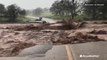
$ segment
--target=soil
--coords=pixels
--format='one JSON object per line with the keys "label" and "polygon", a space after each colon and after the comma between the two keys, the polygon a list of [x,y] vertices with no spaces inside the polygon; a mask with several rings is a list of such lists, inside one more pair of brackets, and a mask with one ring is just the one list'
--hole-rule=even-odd
{"label": "soil", "polygon": [[82,43],[91,42],[106,41],[107,39],[107,26],[106,22],[97,23],[95,22],[92,23],[88,22],[84,23],[80,22],[80,25],[76,26],[77,25],[73,25],[74,29],[68,29],[70,30],[63,28],[67,25],[59,24],[58,26],[58,23],[54,24],[48,24],[42,25],[34,23],[32,24],[0,24],[0,57],[5,57],[16,56],[22,49],[37,45],[38,44],[44,44],[48,43],[49,39],[54,45],[61,44],[75,44]]}

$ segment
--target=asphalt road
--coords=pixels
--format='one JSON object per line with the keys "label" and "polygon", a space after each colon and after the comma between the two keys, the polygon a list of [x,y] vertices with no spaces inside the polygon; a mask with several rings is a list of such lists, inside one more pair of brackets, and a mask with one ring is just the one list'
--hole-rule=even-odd
{"label": "asphalt road", "polygon": [[[58,20],[54,20],[49,18],[44,18],[43,16],[42,20],[47,22],[50,23],[56,23],[57,21]],[[31,19],[33,22],[37,19],[39,19],[39,17],[31,16],[26,16],[26,17]]]}
{"label": "asphalt road", "polygon": [[49,45],[39,45],[25,49],[19,53],[19,55],[15,57],[4,57],[0,58],[0,60],[107,60],[107,42],[93,42],[89,43],[78,44],[70,45],[53,45],[55,46]]}
{"label": "asphalt road", "polygon": [[[31,55],[40,56],[44,56],[44,53],[45,55],[47,51],[51,49],[52,49],[53,45],[47,44],[45,45],[39,45],[28,48],[25,49],[20,52],[18,56],[27,56]],[[38,55],[35,55],[36,54]]]}
{"label": "asphalt road", "polygon": [[107,60],[107,41],[103,42],[97,42],[85,43],[81,44],[71,45],[72,50],[74,58],[74,60]]}
{"label": "asphalt road", "polygon": [[58,45],[54,46],[48,45],[38,45],[36,46],[25,49],[20,52],[18,56],[14,57],[4,57],[0,58],[0,60],[68,60],[71,58],[67,56],[69,55],[68,53],[67,55],[67,50],[68,52],[69,53],[70,50],[69,49],[68,45]]}

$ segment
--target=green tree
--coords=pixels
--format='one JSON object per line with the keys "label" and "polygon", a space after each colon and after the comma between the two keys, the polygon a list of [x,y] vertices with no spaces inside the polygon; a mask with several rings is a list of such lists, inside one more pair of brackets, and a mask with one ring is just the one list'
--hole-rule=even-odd
{"label": "green tree", "polygon": [[55,1],[52,5],[52,7],[50,9],[51,12],[56,15],[61,15],[61,10],[60,1]]}
{"label": "green tree", "polygon": [[56,15],[65,16],[70,16],[71,19],[75,19],[74,18],[77,14],[78,4],[77,6],[77,1],[75,0],[62,0],[60,1],[55,1],[50,9],[51,12]]}
{"label": "green tree", "polygon": [[35,13],[33,14],[39,16],[43,13],[43,9],[41,8],[37,8],[33,11]]}
{"label": "green tree", "polygon": [[98,0],[97,3],[102,5],[98,8],[99,14],[99,16],[97,16],[101,18],[99,19],[105,19],[106,21],[107,17],[107,0]]}
{"label": "green tree", "polygon": [[2,18],[5,14],[6,10],[3,4],[0,4],[0,15]]}
{"label": "green tree", "polygon": [[9,19],[9,22],[16,22],[16,19],[19,15],[20,8],[16,5],[14,4],[10,5],[7,7],[7,14],[6,14]]}
{"label": "green tree", "polygon": [[94,19],[92,20],[97,19],[106,19],[107,17],[107,5],[106,7],[107,0],[88,0],[87,2],[86,0],[83,6],[84,10],[83,9],[84,13],[85,14],[86,14],[88,19]]}
{"label": "green tree", "polygon": [[26,14],[26,10],[24,9],[20,10],[19,9],[19,14],[23,16],[27,15]]}

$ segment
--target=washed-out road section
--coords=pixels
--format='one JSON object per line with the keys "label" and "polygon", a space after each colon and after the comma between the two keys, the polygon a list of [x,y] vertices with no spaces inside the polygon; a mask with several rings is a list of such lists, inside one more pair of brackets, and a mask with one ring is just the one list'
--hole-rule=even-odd
{"label": "washed-out road section", "polygon": [[78,44],[70,45],[72,44],[64,45],[53,45],[55,46],[49,45],[39,45],[32,47],[22,50],[22,52],[20,52],[18,56],[14,57],[1,57],[0,60],[106,60],[107,58],[107,42],[92,42],[88,43]]}

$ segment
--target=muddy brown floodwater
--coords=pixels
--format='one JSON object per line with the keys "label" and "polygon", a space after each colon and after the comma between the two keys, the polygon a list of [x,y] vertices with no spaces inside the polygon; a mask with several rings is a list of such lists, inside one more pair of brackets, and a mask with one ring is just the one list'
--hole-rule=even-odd
{"label": "muddy brown floodwater", "polygon": [[75,44],[84,43],[91,42],[106,41],[107,39],[107,24],[103,23],[105,22],[101,23],[89,23],[91,22],[87,23],[86,22],[85,26],[77,29],[64,30],[58,29],[54,29],[55,26],[54,25],[53,29],[48,29],[50,28],[44,29],[43,27],[45,26],[41,25],[41,26],[37,24],[32,23],[34,24],[0,24],[0,57],[7,57],[14,56],[18,55],[18,54],[22,49],[26,48],[39,44],[44,44],[48,42],[46,41],[50,41],[48,40],[52,41],[52,43],[56,45],[57,44]]}

